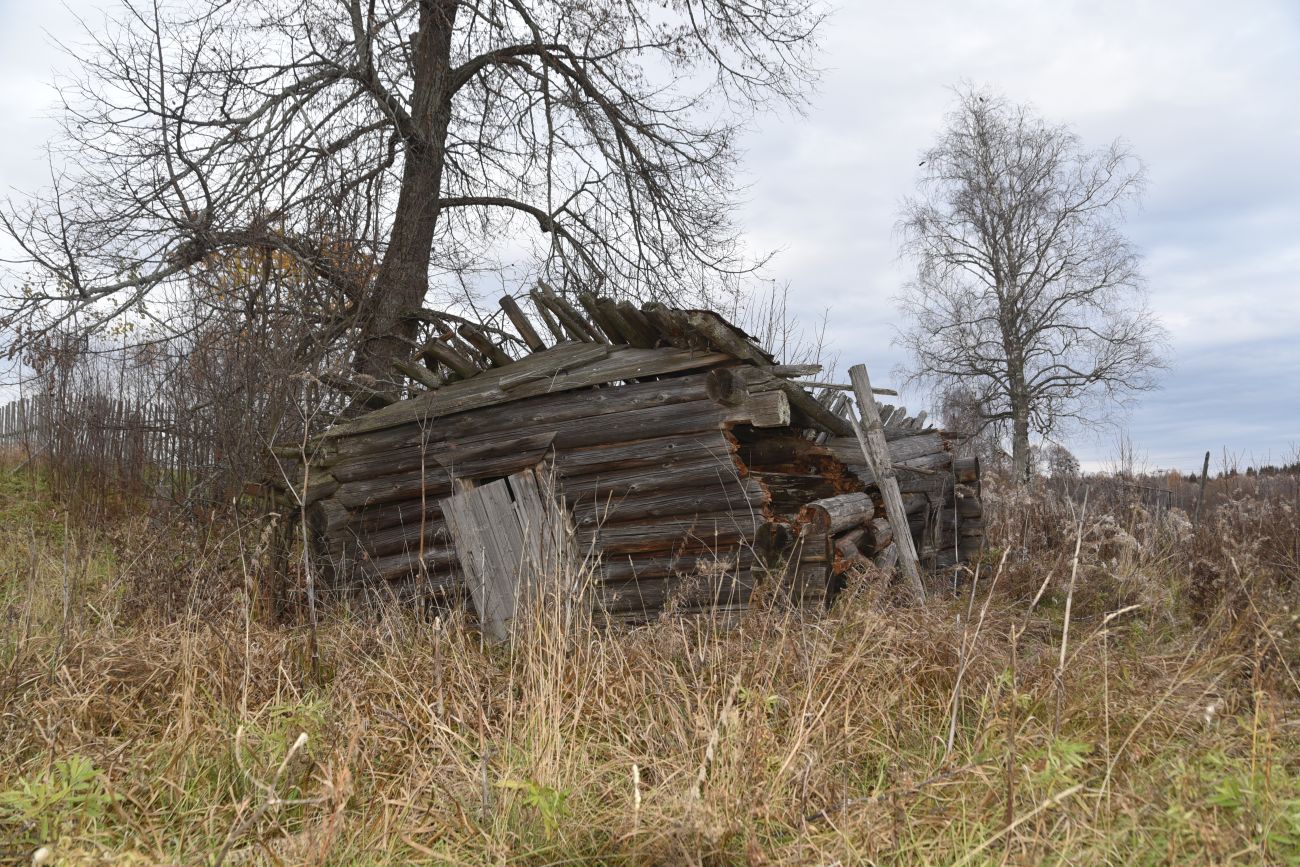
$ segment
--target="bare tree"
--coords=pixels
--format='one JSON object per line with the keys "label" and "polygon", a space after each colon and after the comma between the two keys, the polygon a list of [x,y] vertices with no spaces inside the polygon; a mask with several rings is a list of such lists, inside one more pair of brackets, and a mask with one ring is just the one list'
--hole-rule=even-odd
{"label": "bare tree", "polygon": [[1029,108],[968,87],[962,91],[937,144],[923,154],[919,194],[905,202],[900,223],[905,252],[916,262],[916,275],[901,300],[911,321],[900,340],[913,357],[912,377],[943,390],[957,385],[972,393],[984,423],[1010,425],[1014,474],[1023,481],[1029,472],[1031,430],[1045,435],[1070,422],[1093,422],[1137,392],[1154,387],[1164,333],[1148,309],[1137,255],[1119,229],[1127,206],[1139,198],[1145,182],[1141,163],[1119,142],[1091,152],[1068,127],[1048,124]]}
{"label": "bare tree", "polygon": [[1080,463],[1075,455],[1064,446],[1058,443],[1046,443],[1042,449],[1041,460],[1048,474],[1054,479],[1072,480],[1078,478],[1081,468]]}
{"label": "bare tree", "polygon": [[81,53],[80,75],[63,86],[61,166],[49,190],[0,212],[4,228],[24,252],[21,288],[8,293],[7,323],[27,334],[72,322],[92,331],[130,311],[157,311],[159,298],[186,299],[210,263],[248,254],[295,258],[337,302],[313,307],[311,326],[318,342],[348,344],[356,371],[384,379],[396,357],[409,357],[431,295],[435,306],[472,286],[479,275],[521,261],[560,288],[668,298],[706,294],[753,267],[730,220],[736,133],[752,113],[773,103],[797,106],[810,78],[815,31],[822,17],[820,0],[323,0],[124,0],[118,15],[93,28],[95,46]]}
{"label": "bare tree", "polygon": [[956,437],[956,451],[959,456],[977,458],[984,467],[993,472],[1005,472],[1008,456],[1002,444],[1005,423],[988,421],[988,409],[983,406],[974,390],[960,385],[949,385],[937,396],[942,428],[950,435]]}

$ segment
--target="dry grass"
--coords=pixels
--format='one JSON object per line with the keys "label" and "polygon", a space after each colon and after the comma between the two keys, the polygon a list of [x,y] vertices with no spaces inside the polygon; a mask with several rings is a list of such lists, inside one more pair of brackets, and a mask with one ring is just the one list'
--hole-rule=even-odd
{"label": "dry grass", "polygon": [[10,475],[0,493],[0,863],[27,863],[40,845],[64,863],[788,863],[1293,862],[1300,857],[1300,723],[1294,562],[1281,562],[1296,516],[1261,501],[1249,519],[1227,511],[1195,538],[1123,542],[1092,521],[1085,536],[1063,676],[1056,678],[1074,531],[1064,507],[1040,501],[1012,504],[1000,514],[1005,538],[1034,537],[1035,551],[996,550],[974,589],[922,609],[900,608],[866,580],[825,619],[778,609],[755,610],[727,629],[715,618],[668,620],[625,633],[580,626],[565,634],[542,616],[516,650],[483,648],[467,624],[386,610],[364,618],[332,612],[319,629],[320,669],[313,675],[303,628],[260,626],[243,593],[244,566],[255,562],[255,532],[181,544],[138,517],[95,528],[65,527],[59,508]]}

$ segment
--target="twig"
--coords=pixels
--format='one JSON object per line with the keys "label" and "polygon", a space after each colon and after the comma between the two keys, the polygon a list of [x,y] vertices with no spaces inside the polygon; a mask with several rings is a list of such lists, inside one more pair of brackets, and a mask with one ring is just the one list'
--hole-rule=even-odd
{"label": "twig", "polygon": [[[960,703],[961,685],[972,653],[975,647],[991,601],[993,592],[1003,571],[1009,551],[1009,547],[1004,552],[993,580],[987,592],[975,630],[968,646],[963,638],[958,671],[951,700],[951,711],[945,756],[951,753],[954,745],[957,719]],[[975,589],[973,585],[971,602],[972,606]]]}

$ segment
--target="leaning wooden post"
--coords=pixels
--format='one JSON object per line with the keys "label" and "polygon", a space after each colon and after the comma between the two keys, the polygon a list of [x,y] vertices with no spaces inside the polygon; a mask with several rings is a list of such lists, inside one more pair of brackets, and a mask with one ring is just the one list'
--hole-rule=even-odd
{"label": "leaning wooden post", "polygon": [[855,418],[850,418],[860,446],[875,477],[885,503],[887,517],[892,528],[902,570],[912,592],[918,602],[925,602],[925,592],[920,576],[918,558],[885,436],[882,422],[874,398],[866,366],[860,364],[851,368],[849,372],[865,431]]}
{"label": "leaning wooden post", "polygon": [[1193,528],[1198,527],[1202,506],[1205,496],[1205,491],[1211,454],[1207,449],[1204,460],[1203,467],[1199,483],[1199,490],[1193,522]]}

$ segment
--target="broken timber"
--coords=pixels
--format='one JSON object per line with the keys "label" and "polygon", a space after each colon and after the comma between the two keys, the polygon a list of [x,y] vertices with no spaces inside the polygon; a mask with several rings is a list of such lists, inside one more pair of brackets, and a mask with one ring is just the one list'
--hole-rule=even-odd
{"label": "broken timber", "polygon": [[[816,365],[781,365],[749,336],[716,313],[584,296],[569,301],[544,284],[529,295],[530,313],[513,298],[503,298],[495,321],[433,326],[417,357],[395,365],[394,382],[408,382],[407,398],[377,407],[320,433],[306,449],[279,449],[288,480],[309,478],[303,503],[315,548],[339,592],[368,587],[442,606],[468,600],[486,638],[499,641],[545,582],[585,572],[595,577],[587,597],[597,612],[616,620],[643,620],[662,612],[743,609],[759,587],[798,606],[824,607],[849,574],[902,566],[909,588],[922,594],[920,571],[951,567],[975,554],[983,543],[978,464],[954,460],[943,434],[900,408],[876,404],[864,370],[852,380],[867,430],[855,431],[858,415],[845,387],[826,382],[816,394],[796,379],[820,372]],[[311,466],[287,466],[306,455]]]}

